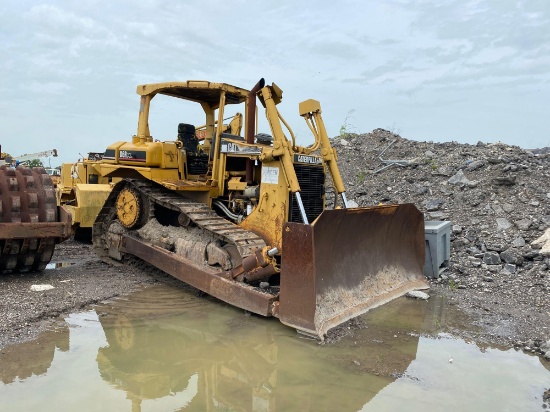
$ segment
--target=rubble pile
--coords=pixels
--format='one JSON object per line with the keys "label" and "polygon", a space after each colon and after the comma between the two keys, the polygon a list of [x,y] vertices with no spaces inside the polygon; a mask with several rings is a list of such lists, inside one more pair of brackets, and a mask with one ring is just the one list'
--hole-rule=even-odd
{"label": "rubble pile", "polygon": [[432,282],[435,288],[451,291],[459,304],[470,311],[487,333],[503,340],[513,340],[516,345],[527,346],[527,342],[544,342],[550,338],[550,230],[550,175],[550,155],[547,150],[528,150],[500,143],[488,144],[480,142],[474,145],[453,142],[441,143],[409,141],[387,130],[378,129],[366,134],[349,134],[331,139],[337,151],[340,169],[347,186],[347,197],[361,206],[395,203],[414,203],[425,215],[426,220],[452,220],[451,261],[448,270]]}

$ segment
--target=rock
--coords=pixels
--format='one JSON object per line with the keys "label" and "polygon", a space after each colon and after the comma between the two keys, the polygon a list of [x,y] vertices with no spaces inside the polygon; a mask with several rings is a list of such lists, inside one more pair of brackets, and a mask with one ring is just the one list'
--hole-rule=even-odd
{"label": "rock", "polygon": [[513,205],[509,203],[504,203],[503,205],[502,203],[502,208],[506,213],[510,213],[514,211],[515,209]]}
{"label": "rock", "polygon": [[497,230],[504,230],[508,229],[513,226],[512,225],[507,219],[503,218],[497,218],[496,220],[497,226]]}
{"label": "rock", "polygon": [[355,208],[359,207],[359,204],[353,200],[349,200],[347,201],[348,203],[348,208]]}
{"label": "rock", "polygon": [[493,210],[496,215],[502,215],[504,214],[504,210],[503,209],[500,205],[496,204],[492,204],[494,205],[491,205],[491,209]]}
{"label": "rock", "polygon": [[423,195],[427,193],[428,193],[429,190],[428,187],[420,185],[415,185],[414,184],[413,189],[414,194],[419,195]]}
{"label": "rock", "polygon": [[445,216],[446,215],[442,212],[438,211],[433,211],[435,212],[429,212],[428,215],[430,220],[444,220]]}
{"label": "rock", "polygon": [[541,249],[538,253],[544,256],[550,256],[550,228],[546,230],[544,234],[530,244],[532,245],[541,247]]}
{"label": "rock", "polygon": [[411,291],[406,294],[407,297],[412,298],[423,300],[428,300],[430,296],[426,293],[421,291]]}
{"label": "rock", "polygon": [[501,176],[503,177],[497,177],[493,179],[493,183],[496,185],[505,186],[511,186],[516,184],[516,177],[514,176],[505,176],[507,177]]}
{"label": "rock", "polygon": [[505,264],[503,268],[500,273],[503,274],[514,274],[516,271],[516,265],[510,264]]}
{"label": "rock", "polygon": [[458,234],[462,233],[463,229],[462,226],[458,225],[454,225],[453,224],[452,229],[453,234]]}
{"label": "rock", "polygon": [[492,251],[501,252],[506,249],[505,248],[503,244],[497,243],[487,243],[486,246],[487,251]]}
{"label": "rock", "polygon": [[344,139],[340,139],[340,144],[345,147],[346,145],[347,147],[350,143],[346,140]]}
{"label": "rock", "polygon": [[459,170],[457,173],[448,180],[448,183],[454,185],[467,185],[471,183],[471,181],[467,178],[462,170]]}
{"label": "rock", "polygon": [[532,224],[533,222],[529,219],[525,218],[514,222],[517,227],[521,230],[528,230]]}
{"label": "rock", "polygon": [[539,256],[539,251],[535,249],[531,249],[522,253],[522,257],[527,260],[533,260]]}
{"label": "rock", "polygon": [[48,284],[35,284],[30,286],[31,291],[36,291],[34,292],[41,291],[45,291],[50,290],[55,288],[52,285]]}
{"label": "rock", "polygon": [[478,160],[469,164],[466,168],[467,171],[474,171],[481,168],[487,164],[488,163],[484,160]]}
{"label": "rock", "polygon": [[541,343],[540,347],[541,351],[545,352],[549,352],[550,350],[550,340],[545,341],[547,342]]}
{"label": "rock", "polygon": [[467,238],[463,237],[458,237],[460,238],[456,238],[453,242],[453,247],[462,247],[466,245],[470,244],[470,242]]}
{"label": "rock", "polygon": [[516,251],[512,249],[507,250],[500,253],[500,258],[505,262],[509,264],[520,265],[524,264],[523,263],[523,257]]}
{"label": "rock", "polygon": [[478,258],[473,257],[469,257],[469,260],[472,267],[476,267],[476,268],[481,266],[482,262],[482,260]]}
{"label": "rock", "polygon": [[500,264],[501,261],[500,256],[497,252],[491,252],[493,251],[484,253],[483,258],[483,263],[487,264],[488,265],[495,265]]}
{"label": "rock", "polygon": [[267,282],[260,282],[259,286],[261,287],[259,288],[265,289],[269,288],[270,284]]}
{"label": "rock", "polygon": [[526,243],[523,237],[517,237],[519,238],[515,238],[512,242],[512,246],[518,248],[516,247],[521,247],[525,246]]}
{"label": "rock", "polygon": [[425,206],[427,211],[436,211],[444,204],[444,200],[440,199],[431,199],[425,202]]}

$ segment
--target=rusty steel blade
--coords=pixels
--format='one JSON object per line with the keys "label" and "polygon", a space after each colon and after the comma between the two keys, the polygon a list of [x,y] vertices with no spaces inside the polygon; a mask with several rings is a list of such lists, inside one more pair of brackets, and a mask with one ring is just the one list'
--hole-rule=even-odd
{"label": "rusty steel blade", "polygon": [[415,289],[425,289],[429,287],[423,272],[425,255],[424,222],[422,213],[412,204],[403,204],[349,209],[325,210],[312,225],[286,223],[283,230],[283,242],[279,315],[281,322],[309,334],[317,335],[322,339],[328,330],[347,320]]}

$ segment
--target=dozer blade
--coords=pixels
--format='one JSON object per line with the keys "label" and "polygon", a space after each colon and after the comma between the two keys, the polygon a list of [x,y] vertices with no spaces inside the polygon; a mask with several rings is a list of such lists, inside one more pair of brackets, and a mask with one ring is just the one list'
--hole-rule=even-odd
{"label": "dozer blade", "polygon": [[302,332],[318,336],[323,339],[328,330],[350,319],[415,289],[425,289],[429,287],[423,272],[425,255],[424,222],[422,213],[412,204],[403,204],[351,209],[325,210],[312,225],[288,222],[283,229],[283,245],[281,269],[279,317],[282,323],[293,327]]}

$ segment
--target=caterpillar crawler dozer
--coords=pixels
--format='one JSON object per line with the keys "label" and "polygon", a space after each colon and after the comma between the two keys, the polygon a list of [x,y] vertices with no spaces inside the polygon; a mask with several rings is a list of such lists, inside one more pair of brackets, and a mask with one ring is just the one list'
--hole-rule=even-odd
{"label": "caterpillar crawler dozer", "polygon": [[[98,254],[106,260],[124,261],[126,255],[135,256],[204,292],[231,304],[260,315],[278,317],[281,322],[302,332],[322,338],[330,328],[411,290],[428,287],[423,275],[424,255],[424,217],[413,204],[379,206],[366,208],[348,208],[345,190],[322,118],[319,102],[310,99],[299,104],[299,111],[313,133],[314,143],[307,147],[297,145],[292,131],[278,111],[283,92],[275,83],[268,87],[263,79],[250,90],[221,83],[193,81],[139,85],[137,91],[141,98],[137,133],[130,142],[122,141],[111,144],[102,155],[95,155],[76,166],[80,181],[65,199],[81,229],[90,224],[90,216],[97,216],[93,225],[93,245]],[[204,113],[204,119],[173,124],[178,138],[171,141],[155,141],[149,129],[149,114],[154,96],[164,96],[197,103]],[[256,134],[257,98],[265,108],[270,134]],[[327,171],[331,175],[336,198],[344,208],[326,209]],[[234,109],[244,111],[244,137],[240,136],[243,116]],[[78,213],[86,208],[85,218],[79,223]]]}

